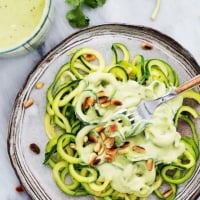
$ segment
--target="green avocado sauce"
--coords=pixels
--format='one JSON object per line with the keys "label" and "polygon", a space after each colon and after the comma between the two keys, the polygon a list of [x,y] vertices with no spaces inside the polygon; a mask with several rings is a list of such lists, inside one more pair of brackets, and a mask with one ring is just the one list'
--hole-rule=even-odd
{"label": "green avocado sauce", "polygon": [[21,43],[27,39],[33,32],[35,30],[37,26],[40,22],[43,12],[45,4],[45,0],[22,0],[18,1],[14,0],[0,0],[0,49],[5,49],[13,47]]}
{"label": "green avocado sauce", "polygon": [[[148,121],[149,123],[141,133],[133,135],[134,136],[125,139],[130,143],[127,153],[122,155],[118,154],[115,155],[115,160],[111,162],[103,162],[96,166],[99,172],[99,181],[110,180],[112,188],[121,193],[135,194],[139,197],[148,197],[161,182],[156,181],[156,172],[157,164],[161,163],[166,164],[172,163],[174,161],[184,152],[185,148],[184,144],[181,141],[180,133],[177,132],[173,119],[177,111],[183,102],[183,96],[178,96],[164,103],[157,107],[151,119]],[[165,95],[168,91],[163,83],[156,81],[147,86],[143,86],[134,81],[128,81],[123,83],[113,80],[111,75],[106,75],[107,79],[110,84],[103,89],[107,94],[113,93],[112,95],[114,99],[119,99],[125,107],[132,108],[136,107],[139,102],[143,99],[153,99]],[[92,76],[88,76],[88,85],[86,91],[101,91],[102,89],[99,85],[99,80],[105,80],[104,74],[98,73],[93,73]],[[94,144],[90,144],[80,150],[79,151],[82,161],[87,163],[94,148]],[[84,137],[88,132],[88,130],[92,130],[93,126],[89,126],[78,133],[77,140],[77,146],[83,146],[78,142],[82,142]],[[153,159],[155,164],[152,170],[148,170],[146,163],[147,159]],[[142,154],[132,150],[133,146],[139,146],[145,148],[145,153]],[[126,128],[118,124],[119,128],[119,132],[123,135],[123,130],[127,131],[132,127],[125,124]],[[102,113],[106,116],[106,122],[109,118],[109,109],[106,109],[106,113]],[[94,115],[88,112],[88,116],[93,119]],[[139,121],[144,121],[144,119],[135,117]],[[111,113],[115,112],[110,108]]]}

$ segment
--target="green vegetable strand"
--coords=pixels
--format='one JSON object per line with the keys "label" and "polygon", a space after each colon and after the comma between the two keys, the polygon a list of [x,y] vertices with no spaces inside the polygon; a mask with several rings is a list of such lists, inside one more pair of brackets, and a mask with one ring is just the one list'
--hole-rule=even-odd
{"label": "green vegetable strand", "polygon": [[156,0],[156,5],[152,14],[151,17],[152,20],[155,20],[157,16],[160,9],[161,0]]}

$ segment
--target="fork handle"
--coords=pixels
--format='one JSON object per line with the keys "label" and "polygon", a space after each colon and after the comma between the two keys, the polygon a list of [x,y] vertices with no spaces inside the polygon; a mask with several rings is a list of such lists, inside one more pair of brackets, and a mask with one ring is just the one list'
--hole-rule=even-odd
{"label": "fork handle", "polygon": [[186,82],[180,86],[175,89],[176,94],[179,94],[185,91],[194,87],[195,86],[199,85],[200,83],[200,74],[196,76],[190,80]]}

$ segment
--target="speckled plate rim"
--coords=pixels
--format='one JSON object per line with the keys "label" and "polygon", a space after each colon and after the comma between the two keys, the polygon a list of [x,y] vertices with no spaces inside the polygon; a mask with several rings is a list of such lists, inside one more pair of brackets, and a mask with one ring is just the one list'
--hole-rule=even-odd
{"label": "speckled plate rim", "polygon": [[[28,169],[22,165],[25,163],[20,163],[20,158],[18,154],[22,150],[17,148],[17,144],[19,135],[19,128],[21,124],[19,113],[20,109],[22,109],[21,113],[23,118],[24,111],[22,108],[24,102],[24,98],[28,96],[30,92],[27,86],[36,82],[43,74],[49,66],[54,60],[58,59],[61,54],[74,43],[78,43],[80,39],[79,37],[87,33],[91,34],[103,31],[111,34],[114,33],[124,35],[124,32],[135,33],[145,36],[145,40],[151,42],[151,40],[155,40],[166,47],[172,54],[176,54],[178,60],[183,63],[187,64],[190,76],[200,73],[200,68],[199,66],[191,54],[181,45],[172,38],[154,29],[148,27],[142,26],[137,26],[126,24],[103,24],[84,29],[73,34],[68,37],[53,49],[40,61],[29,75],[26,80],[23,86],[19,92],[17,96],[14,104],[13,109],[9,123],[7,144],[10,160],[15,171],[19,179],[23,185],[25,189],[32,199],[39,200],[46,200],[52,199],[45,192],[41,185]],[[188,200],[197,199],[200,193],[199,189],[200,187],[200,177],[197,182],[188,195]],[[198,163],[198,168],[196,172],[196,175],[200,174],[200,167]],[[189,182],[193,182],[193,178],[192,180]]]}

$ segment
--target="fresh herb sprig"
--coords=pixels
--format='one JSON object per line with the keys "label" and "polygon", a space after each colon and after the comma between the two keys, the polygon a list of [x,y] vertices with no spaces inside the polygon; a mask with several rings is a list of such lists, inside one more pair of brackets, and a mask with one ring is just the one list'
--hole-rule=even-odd
{"label": "fresh herb sprig", "polygon": [[[73,9],[67,12],[66,17],[66,18],[71,26],[75,28],[80,28],[87,27],[89,24],[90,19],[84,14],[83,10],[83,6],[86,6],[94,9],[98,7],[103,6],[106,2],[106,0],[65,0],[66,4],[73,7]],[[156,0],[156,2],[155,7],[151,16],[151,20],[155,20],[156,19],[160,8],[161,0]]]}
{"label": "fresh herb sprig", "polygon": [[85,15],[83,11],[83,7],[84,5],[89,7],[92,8],[96,8],[101,6],[105,4],[106,0],[65,0],[66,4],[73,6],[73,9],[67,12],[66,17],[66,18],[71,26],[75,28],[81,28],[85,27],[89,25],[89,18]]}

